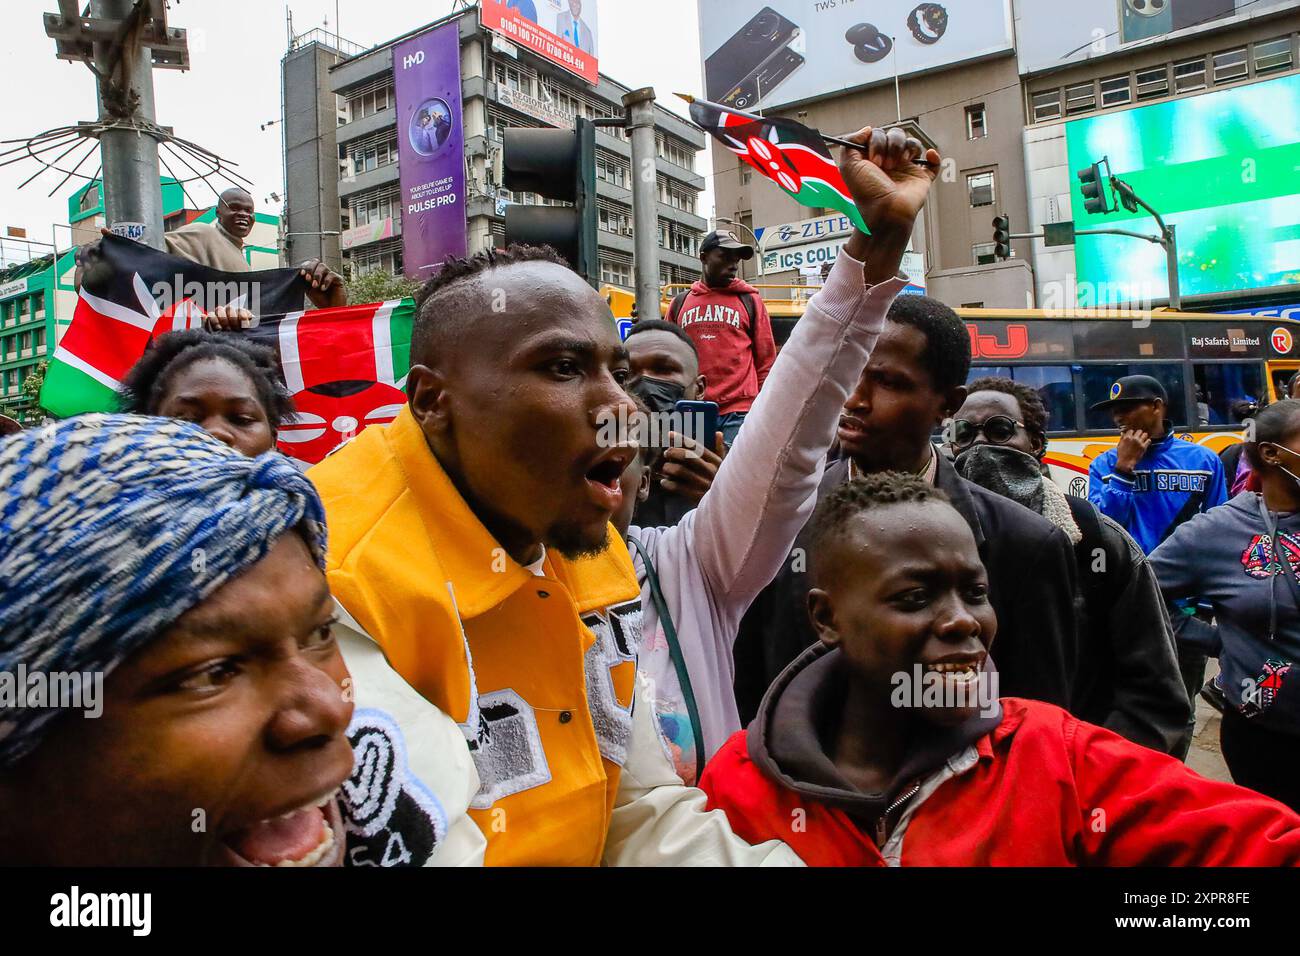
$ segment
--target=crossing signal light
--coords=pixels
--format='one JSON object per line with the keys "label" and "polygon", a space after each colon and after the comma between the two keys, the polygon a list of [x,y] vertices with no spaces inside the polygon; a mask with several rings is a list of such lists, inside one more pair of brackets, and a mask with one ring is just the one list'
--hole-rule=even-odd
{"label": "crossing signal light", "polygon": [[1136,196],[1132,188],[1125,182],[1117,178],[1112,178],[1112,187],[1126,210],[1132,213],[1138,213],[1139,207]]}
{"label": "crossing signal light", "polygon": [[995,250],[995,257],[1004,260],[1012,258],[1011,239],[1011,230],[1009,216],[1001,215],[994,218],[993,222]]}
{"label": "crossing signal light", "polygon": [[550,245],[582,276],[595,288],[599,283],[595,127],[588,119],[578,118],[576,130],[516,128],[506,128],[502,153],[502,185],[513,192],[530,192],[549,199],[573,204],[569,206],[526,205],[510,204],[505,211],[505,244]]}
{"label": "crossing signal light", "polygon": [[1081,183],[1081,190],[1085,200],[1084,206],[1087,214],[1107,214],[1115,211],[1115,207],[1108,196],[1105,187],[1109,177],[1103,169],[1103,164],[1109,165],[1107,159],[1077,171],[1076,175]]}

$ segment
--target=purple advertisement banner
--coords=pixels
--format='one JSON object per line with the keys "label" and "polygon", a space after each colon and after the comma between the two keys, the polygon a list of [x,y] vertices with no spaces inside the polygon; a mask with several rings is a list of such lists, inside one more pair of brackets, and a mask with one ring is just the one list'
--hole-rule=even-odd
{"label": "purple advertisement banner", "polygon": [[458,22],[452,22],[394,47],[394,65],[400,173],[404,273],[409,277],[422,280],[434,274],[448,255],[463,256],[467,253],[464,146]]}

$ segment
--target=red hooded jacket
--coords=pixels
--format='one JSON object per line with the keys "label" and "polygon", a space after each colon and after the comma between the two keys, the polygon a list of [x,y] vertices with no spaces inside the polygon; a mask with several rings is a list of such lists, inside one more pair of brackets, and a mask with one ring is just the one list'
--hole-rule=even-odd
{"label": "red hooded jacket", "polygon": [[[1002,698],[1003,717],[998,727],[975,742],[978,758],[974,767],[947,780],[912,811],[902,838],[900,864],[906,866],[1219,866],[1300,866],[1300,816],[1271,799],[1236,785],[1204,779],[1173,758],[1133,743],[1105,729],[1081,722],[1056,706],[1024,699]],[[764,772],[748,752],[745,731],[734,735],[709,763],[699,785],[709,797],[709,809],[723,808],[736,834],[752,843],[782,839],[810,866],[885,866],[885,861],[872,838],[846,812],[808,798]]]}
{"label": "red hooded jacket", "polygon": [[[733,279],[726,288],[713,289],[701,281],[695,282],[676,315],[669,317],[691,336],[699,353],[701,373],[707,378],[706,400],[716,402],[722,415],[749,411],[771,368],[776,352],[769,316],[758,290],[739,279]],[[741,297],[744,293],[750,295],[755,319],[752,324]]]}

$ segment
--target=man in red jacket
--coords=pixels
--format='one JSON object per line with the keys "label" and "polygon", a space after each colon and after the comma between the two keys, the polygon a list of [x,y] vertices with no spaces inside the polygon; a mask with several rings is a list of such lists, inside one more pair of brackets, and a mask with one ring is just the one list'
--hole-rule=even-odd
{"label": "man in red jacket", "polygon": [[1300,816],[1273,800],[1236,785],[1205,780],[1173,758],[1076,719],[1056,706],[1026,699],[998,698],[996,674],[987,652],[998,626],[973,534],[943,493],[917,476],[886,472],[842,485],[821,503],[813,519],[813,564],[808,609],[821,643],[805,652],[774,682],[748,731],[734,735],[710,762],[700,782],[712,808],[724,809],[736,834],[752,843],[781,838],[810,866],[1300,865]]}
{"label": "man in red jacket", "polygon": [[758,290],[738,278],[739,263],[753,258],[755,250],[729,231],[714,231],[701,242],[702,277],[688,292],[679,294],[671,303],[667,317],[688,333],[696,345],[700,360],[700,371],[707,381],[705,399],[719,404],[719,427],[729,448],[769,372],[776,353],[769,316]]}

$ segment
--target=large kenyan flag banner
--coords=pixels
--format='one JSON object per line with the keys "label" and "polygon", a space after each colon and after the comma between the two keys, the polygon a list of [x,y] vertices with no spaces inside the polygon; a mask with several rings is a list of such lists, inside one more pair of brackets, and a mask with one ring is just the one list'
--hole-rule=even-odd
{"label": "large kenyan flag banner", "polygon": [[845,182],[820,133],[795,121],[783,118],[749,118],[731,113],[705,101],[695,100],[690,107],[692,120],[765,178],[769,179],[801,205],[814,208],[833,208],[849,217],[859,229],[869,235],[869,230],[856,207]]}
{"label": "large kenyan flag banner", "polygon": [[219,272],[112,235],[102,240],[100,260],[87,268],[73,320],[52,356],[41,394],[41,406],[58,417],[116,409],[119,384],[153,339],[169,331],[201,327],[205,313],[221,305],[242,305],[257,315],[257,326],[243,333],[275,350],[299,415],[279,433],[281,451],[306,464],[313,464],[368,425],[392,421],[403,403],[414,308],[410,300],[303,312],[305,284],[294,269],[244,273]]}

